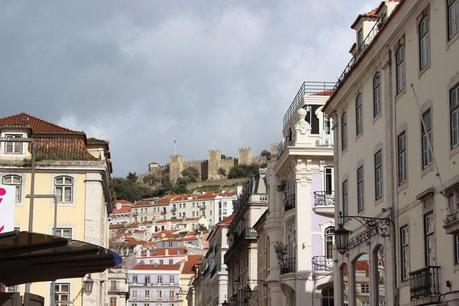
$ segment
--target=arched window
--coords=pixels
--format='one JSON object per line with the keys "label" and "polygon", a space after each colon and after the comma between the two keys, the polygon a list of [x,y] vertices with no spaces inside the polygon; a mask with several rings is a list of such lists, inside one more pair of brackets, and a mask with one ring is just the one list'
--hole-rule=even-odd
{"label": "arched window", "polygon": [[16,196],[16,200],[15,198],[16,203],[20,203],[22,198],[22,177],[15,175],[7,175],[2,178],[2,182],[4,185],[8,185],[15,186]]}
{"label": "arched window", "polygon": [[59,176],[57,177],[56,177],[54,182],[55,186],[55,194],[57,197],[57,201],[60,202],[64,203],[68,203],[73,201],[73,178],[68,176]]}
{"label": "arched window", "polygon": [[419,61],[420,69],[423,69],[428,63],[430,59],[429,44],[429,20],[427,15],[424,15],[421,19],[419,23],[418,33],[419,37]]}
{"label": "arched window", "polygon": [[381,111],[381,84],[380,73],[376,72],[373,79],[373,114],[374,118],[378,117],[380,115]]}
{"label": "arched window", "polygon": [[396,93],[399,94],[405,87],[405,52],[404,45],[400,44],[396,50],[395,52],[396,74]]}
{"label": "arched window", "polygon": [[362,101],[362,96],[360,92],[356,97],[355,101],[355,105],[356,125],[356,135],[360,135],[363,131],[363,120]]}
{"label": "arched window", "polygon": [[343,112],[341,116],[341,146],[343,152],[347,147],[347,113],[345,112]]}
{"label": "arched window", "polygon": [[325,256],[327,259],[331,259],[333,258],[333,254],[334,236],[334,227],[332,226],[330,226],[325,229],[324,234],[325,252]]}

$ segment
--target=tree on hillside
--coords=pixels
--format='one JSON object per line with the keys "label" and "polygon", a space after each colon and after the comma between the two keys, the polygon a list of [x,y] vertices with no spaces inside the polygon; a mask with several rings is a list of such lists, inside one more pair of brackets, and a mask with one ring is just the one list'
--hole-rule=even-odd
{"label": "tree on hillside", "polygon": [[137,172],[129,172],[127,176],[126,175],[126,179],[132,182],[136,182],[138,178],[137,174],[135,173]]}
{"label": "tree on hillside", "polygon": [[267,150],[263,150],[260,154],[260,156],[264,158],[269,159],[269,158],[271,155],[271,153]]}
{"label": "tree on hillside", "polygon": [[258,166],[256,165],[238,165],[233,167],[232,167],[229,172],[227,177],[230,179],[235,178],[251,177],[256,175],[258,172]]}
{"label": "tree on hillside", "polygon": [[186,167],[181,173],[182,177],[186,179],[190,182],[195,182],[199,179],[200,175],[198,170],[196,168],[192,167]]}
{"label": "tree on hillside", "polygon": [[217,170],[217,174],[218,174],[223,177],[225,177],[227,174],[226,170],[224,168],[220,168]]}
{"label": "tree on hillside", "polygon": [[142,181],[143,181],[144,184],[147,184],[151,186],[157,185],[161,181],[159,177],[157,175],[153,174],[148,174],[144,176]]}
{"label": "tree on hillside", "polygon": [[113,178],[113,184],[114,192],[117,199],[124,199],[130,201],[136,201],[145,198],[150,197],[154,194],[151,189],[138,182],[125,178]]}

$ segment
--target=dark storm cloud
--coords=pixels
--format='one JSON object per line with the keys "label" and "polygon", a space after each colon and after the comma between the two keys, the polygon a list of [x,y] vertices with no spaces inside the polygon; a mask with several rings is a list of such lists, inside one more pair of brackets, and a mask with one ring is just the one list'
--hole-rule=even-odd
{"label": "dark storm cloud", "polygon": [[378,4],[375,0],[363,4],[360,0],[299,1],[228,1],[224,0],[162,1],[2,1],[0,5],[0,82],[1,117],[23,111],[77,130],[83,130],[89,135],[110,140],[115,174],[122,175],[131,170],[143,172],[149,161],[165,162],[173,150],[173,140],[177,139],[179,152],[189,159],[204,159],[212,143],[227,155],[235,155],[238,146],[251,146],[256,153],[280,140],[282,117],[303,80],[335,81],[348,59],[347,51],[355,37],[349,26],[357,14]]}

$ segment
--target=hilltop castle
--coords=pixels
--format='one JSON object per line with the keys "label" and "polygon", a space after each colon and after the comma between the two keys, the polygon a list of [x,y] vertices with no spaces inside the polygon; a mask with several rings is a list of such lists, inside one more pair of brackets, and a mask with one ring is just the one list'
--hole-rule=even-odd
{"label": "hilltop castle", "polygon": [[183,155],[171,155],[169,158],[169,163],[165,165],[161,165],[155,162],[149,163],[149,173],[158,177],[163,177],[167,175],[169,176],[171,182],[175,182],[180,177],[183,170],[190,167],[197,169],[200,175],[200,179],[203,181],[208,180],[216,180],[224,178],[223,173],[228,173],[232,167],[239,165],[248,165],[259,162],[260,157],[253,157],[251,148],[238,148],[238,158],[227,157],[218,150],[214,149],[208,151],[208,160],[185,161]]}

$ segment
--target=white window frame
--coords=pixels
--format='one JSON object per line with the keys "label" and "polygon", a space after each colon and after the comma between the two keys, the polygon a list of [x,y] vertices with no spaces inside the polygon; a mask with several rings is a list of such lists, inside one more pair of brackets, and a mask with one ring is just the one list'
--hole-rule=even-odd
{"label": "white window frame", "polygon": [[363,98],[361,93],[358,93],[355,99],[355,119],[356,135],[358,136],[362,134],[363,132]]}
{"label": "white window frame", "polygon": [[[22,142],[4,142],[4,151],[3,153],[7,155],[20,155],[24,154],[24,143]],[[19,139],[24,138],[24,135],[21,133],[5,133],[3,138],[14,139]]]}
{"label": "white window frame", "polygon": [[72,239],[73,234],[72,229],[73,228],[56,228],[53,234],[55,236],[61,237],[69,239]]}
{"label": "white window frame", "polygon": [[422,152],[421,150],[422,156],[422,168],[424,169],[428,167],[432,162],[432,151],[433,147],[432,136],[432,108],[429,108],[422,113],[421,126],[421,137]]}
{"label": "white window frame", "polygon": [[407,181],[407,164],[406,160],[407,156],[407,150],[406,131],[402,131],[397,137],[397,155],[398,175],[397,173],[398,179],[398,184],[399,186],[403,184]]}
{"label": "white window frame", "polygon": [[373,80],[373,118],[377,118],[381,113],[382,109],[382,105],[381,100],[382,102],[381,91],[381,76],[379,72],[379,71],[375,73]]}
{"label": "white window frame", "polygon": [[[64,175],[59,175],[61,176],[56,176],[54,179],[54,186],[55,194],[59,203],[72,203],[73,201],[74,187],[74,178],[70,176]],[[69,190],[70,197],[68,199],[66,196],[66,191]],[[62,179],[62,183],[61,183],[57,181],[61,179]]]}
{"label": "white window frame", "polygon": [[383,194],[384,190],[383,185],[383,162],[382,149],[379,149],[374,155],[374,162],[375,194],[375,200],[379,200],[379,199],[383,198]]}
{"label": "white window frame", "polygon": [[405,88],[405,47],[404,43],[399,43],[395,52],[396,75],[396,94],[398,94],[402,92]]}
{"label": "white window frame", "polygon": [[[55,288],[54,292],[55,298],[55,305],[58,306],[69,306],[72,304],[71,299],[70,292],[71,294],[71,287],[70,283],[56,283],[54,284]],[[63,290],[66,286],[68,289],[67,291]],[[66,295],[66,299],[62,300],[62,297],[65,297]],[[51,286],[53,286],[53,283],[51,283]]]}
{"label": "white window frame", "polygon": [[[22,186],[23,180],[21,176],[12,174],[10,175],[6,175],[2,177],[2,184],[11,186],[15,186],[16,195],[15,202],[18,203],[22,202]],[[14,182],[15,178],[19,180],[19,183]]]}
{"label": "white window frame", "polygon": [[357,205],[358,211],[359,213],[363,211],[364,209],[364,169],[363,165],[362,165],[357,168],[356,174],[357,180]]}
{"label": "white window frame", "polygon": [[459,31],[459,0],[447,0],[447,8],[448,30],[448,39],[451,40]]}
{"label": "white window frame", "polygon": [[409,247],[409,225],[405,225],[400,228],[400,273],[401,281],[405,281],[409,279],[410,266]]}
{"label": "white window frame", "polygon": [[424,12],[420,18],[418,25],[419,53],[418,51],[419,57],[419,69],[421,70],[425,68],[429,64],[430,60],[430,24],[429,15]]}
{"label": "white window frame", "polygon": [[[459,146],[459,82],[450,90],[449,99],[450,122],[450,149],[453,149]],[[459,3],[458,6],[459,8]]]}

